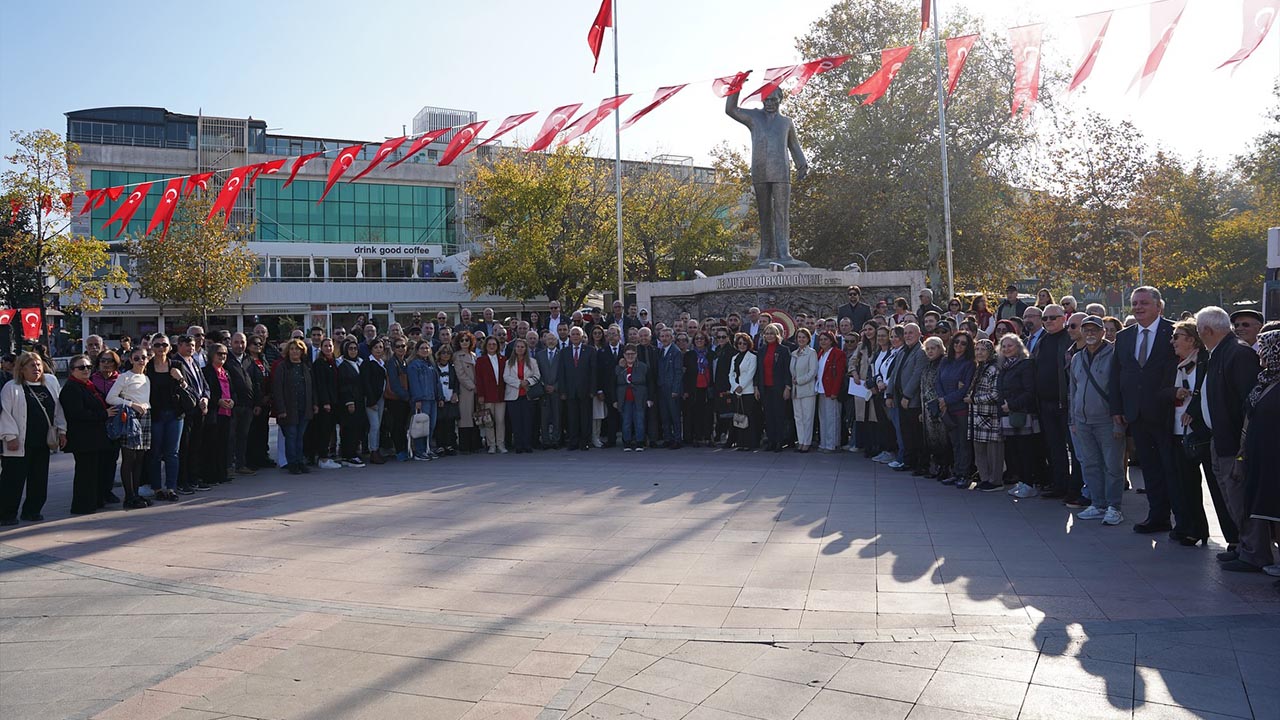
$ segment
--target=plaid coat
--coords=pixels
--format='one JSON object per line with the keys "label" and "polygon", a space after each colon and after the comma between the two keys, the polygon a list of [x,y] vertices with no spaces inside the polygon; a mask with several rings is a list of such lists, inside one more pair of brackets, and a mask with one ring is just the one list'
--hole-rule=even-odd
{"label": "plaid coat", "polygon": [[991,360],[977,370],[971,392],[968,419],[968,438],[975,442],[998,442],[1002,440],[1000,421],[999,398],[998,387],[999,365]]}

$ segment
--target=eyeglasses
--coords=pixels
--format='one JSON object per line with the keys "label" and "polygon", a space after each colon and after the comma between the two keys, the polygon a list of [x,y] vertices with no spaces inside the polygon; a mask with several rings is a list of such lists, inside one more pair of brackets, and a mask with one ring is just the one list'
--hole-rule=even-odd
{"label": "eyeglasses", "polygon": [[170,347],[169,343],[165,342],[153,342],[151,346],[153,348],[162,347],[166,348]]}
{"label": "eyeglasses", "polygon": [[224,351],[219,351],[221,352],[215,352],[214,355],[216,357],[225,357],[229,354],[228,353]]}
{"label": "eyeglasses", "polygon": [[69,368],[73,371],[86,370],[90,370],[92,366],[85,364],[79,365]]}

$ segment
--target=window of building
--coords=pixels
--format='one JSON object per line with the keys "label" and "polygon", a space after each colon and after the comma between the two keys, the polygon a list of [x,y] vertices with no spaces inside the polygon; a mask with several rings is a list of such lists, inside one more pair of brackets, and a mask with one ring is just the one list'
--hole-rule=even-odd
{"label": "window of building", "polygon": [[332,280],[354,280],[357,276],[357,260],[353,258],[351,259],[338,259],[332,258],[328,260],[328,277]]}
{"label": "window of building", "polygon": [[279,279],[287,281],[290,280],[300,280],[309,278],[310,274],[309,258],[281,258],[279,261]]}
{"label": "window of building", "polygon": [[386,259],[386,279],[400,279],[413,277],[413,261],[406,259]]}

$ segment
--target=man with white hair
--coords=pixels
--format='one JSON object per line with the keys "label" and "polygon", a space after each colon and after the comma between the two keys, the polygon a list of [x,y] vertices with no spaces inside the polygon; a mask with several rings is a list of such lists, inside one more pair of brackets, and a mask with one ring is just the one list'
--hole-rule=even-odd
{"label": "man with white hair", "polygon": [[1234,334],[1230,316],[1222,308],[1211,306],[1199,311],[1195,316],[1197,331],[1209,354],[1205,379],[1198,399],[1204,421],[1211,431],[1210,458],[1230,513],[1238,528],[1239,542],[1233,553],[1231,549],[1218,555],[1224,570],[1239,572],[1259,572],[1274,561],[1268,522],[1251,519],[1242,466],[1238,459],[1246,400],[1256,383],[1260,365],[1257,353]]}
{"label": "man with white hair", "polygon": [[96,365],[98,355],[104,350],[104,343],[102,337],[93,333],[85,338],[83,345],[84,352],[90,360],[92,365]]}
{"label": "man with white hair", "polygon": [[944,315],[944,310],[934,303],[934,295],[932,290],[928,288],[922,288],[919,295],[920,304],[915,314],[917,318],[923,318],[926,313],[930,311],[936,312],[940,317]]}
{"label": "man with white hair", "polygon": [[1103,304],[1094,302],[1096,303],[1090,303],[1086,306],[1085,313],[1089,316],[1095,316],[1101,318],[1107,316],[1106,308]]}
{"label": "man with white hair", "polygon": [[203,369],[207,362],[207,358],[204,348],[206,335],[203,327],[197,325],[193,325],[188,327],[186,334],[192,337],[194,341],[194,348],[192,356],[198,367]]}

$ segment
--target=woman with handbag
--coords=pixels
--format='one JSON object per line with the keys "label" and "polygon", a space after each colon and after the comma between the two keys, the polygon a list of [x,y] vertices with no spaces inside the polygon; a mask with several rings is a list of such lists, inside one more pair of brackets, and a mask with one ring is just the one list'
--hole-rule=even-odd
{"label": "woman with handbag", "polygon": [[950,469],[952,458],[950,443],[945,427],[942,422],[937,385],[937,375],[945,354],[945,345],[939,337],[928,337],[922,345],[928,361],[922,371],[920,386],[923,430],[929,469],[923,476],[928,479],[944,479],[950,476]]}
{"label": "woman with handbag", "polygon": [[[848,451],[852,453],[863,452],[865,457],[870,458],[879,454],[876,437],[874,406],[869,399],[847,394],[845,405],[845,419],[848,425]],[[847,378],[862,387],[866,387],[866,380],[871,374],[872,361],[876,351],[877,325],[869,320],[864,324],[855,346],[846,342]]]}
{"label": "woman with handbag", "polygon": [[[178,448],[182,433],[185,413],[189,408],[181,406],[180,402],[190,403],[193,397],[181,370],[169,361],[170,341],[165,335],[158,335],[152,340],[151,347],[152,357],[146,368],[146,374],[150,382],[150,395],[152,442],[147,474],[157,499],[176,500],[179,462]],[[161,473],[161,464],[165,467],[163,477]],[[179,392],[184,394],[180,399]]]}
{"label": "woman with handbag", "polygon": [[342,355],[337,364],[337,383],[335,415],[340,428],[339,445],[339,454],[342,464],[349,467],[364,468],[365,464],[359,454],[360,441],[365,435],[366,412],[365,388],[362,381],[360,369],[362,362],[359,356],[359,343],[353,339],[346,339],[341,346]]}
{"label": "woman with handbag", "polygon": [[129,423],[129,429],[120,440],[122,460],[120,473],[124,495],[123,509],[138,509],[152,504],[138,494],[152,439],[151,389],[150,380],[147,374],[147,351],[140,347],[134,349],[130,355],[131,369],[120,375],[106,397],[106,402],[119,410]]}
{"label": "woman with handbag", "polygon": [[[120,452],[119,443],[111,442],[104,454],[100,456],[101,463],[99,478],[99,507],[120,502],[120,498],[115,495],[113,491]],[[95,360],[95,370],[91,376],[90,381],[102,397],[106,398],[120,374],[121,368],[120,356],[114,350],[104,349]]]}
{"label": "woman with handbag", "polygon": [[19,520],[19,505],[25,489],[26,497],[21,509],[21,519],[29,521],[40,521],[44,519],[41,511],[47,498],[49,460],[50,454],[66,444],[66,421],[62,406],[58,402],[59,390],[55,379],[51,384],[48,380],[53,375],[45,372],[44,364],[36,353],[23,352],[14,361],[13,378],[0,391],[0,440],[3,444],[3,457],[0,461],[0,525],[16,525]]}
{"label": "woman with handbag", "polygon": [[997,382],[1001,419],[1001,434],[1005,444],[1006,465],[1019,482],[1007,493],[1015,498],[1027,498],[1036,496],[1038,492],[1033,485],[1033,464],[1036,458],[1033,435],[1039,434],[1034,374],[1034,364],[1020,336],[1015,333],[1009,333],[1002,336],[999,341],[1000,371]]}
{"label": "woman with handbag", "polygon": [[993,343],[988,339],[979,339],[975,344],[976,372],[969,398],[968,439],[972,442],[980,482],[958,484],[961,488],[990,492],[1001,490],[1003,486],[1004,454],[1003,439],[1000,426],[999,385],[1000,368]]}
{"label": "woman with handbag", "polygon": [[730,362],[729,377],[730,391],[735,404],[735,414],[733,420],[735,443],[739,451],[755,451],[759,449],[761,428],[755,382],[757,359],[752,350],[753,344],[749,335],[741,332],[736,334],[733,341],[736,351]]}
{"label": "woman with handbag", "polygon": [[[413,358],[406,367],[405,372],[408,381],[410,401],[413,412],[410,430],[413,446],[412,450],[414,459],[427,461],[437,459],[438,455],[432,452],[430,445],[430,439],[437,421],[439,410],[443,405],[443,388],[437,364],[431,350],[431,341],[423,340],[417,343]],[[441,352],[445,351],[446,347],[442,347]]]}
{"label": "woman with handbag", "polygon": [[201,470],[206,484],[213,485],[227,480],[228,451],[230,444],[230,429],[232,413],[235,404],[231,388],[231,378],[225,366],[228,355],[227,347],[219,343],[209,349],[207,363],[202,370],[206,384],[209,389],[209,408],[203,419],[201,450]]}
{"label": "woman with handbag", "polygon": [[454,349],[449,344],[442,344],[435,355],[436,367],[440,379],[441,397],[442,404],[438,407],[434,435],[434,445],[438,455],[457,455],[458,441],[457,425],[460,418],[460,400],[457,373],[453,364]]}
{"label": "woman with handbag", "polygon": [[67,425],[65,450],[74,455],[75,465],[71,514],[89,514],[97,511],[101,501],[101,468],[112,444],[107,437],[107,422],[119,413],[119,408],[108,406],[104,398],[90,380],[92,365],[87,355],[78,355],[71,358],[68,364],[70,375],[59,395],[58,401],[63,410]]}
{"label": "woman with handbag", "polygon": [[942,420],[947,429],[953,452],[952,477],[942,479],[943,485],[954,485],[967,482],[973,458],[972,446],[968,438],[967,427],[968,404],[966,400],[973,381],[976,368],[972,336],[963,330],[952,335],[950,352],[939,368],[937,384],[939,395],[939,408],[942,413]]}
{"label": "woman with handbag", "polygon": [[1234,550],[1238,539],[1238,532],[1228,510],[1214,473],[1209,451],[1211,432],[1204,421],[1200,395],[1207,373],[1208,353],[1200,339],[1194,319],[1175,323],[1171,341],[1178,363],[1173,385],[1163,392],[1174,408],[1172,432],[1175,477],[1171,480],[1177,483],[1185,508],[1175,515],[1175,527],[1169,536],[1185,546],[1193,546],[1208,540],[1208,521],[1203,509],[1201,472],[1208,485],[1217,517],[1229,550]]}
{"label": "woman with handbag", "polygon": [[791,396],[793,415],[797,437],[797,452],[808,453],[813,441],[815,409],[815,383],[818,371],[818,354],[811,348],[812,334],[806,327],[799,327],[795,334],[797,347],[791,354]]}
{"label": "woman with handbag", "polygon": [[501,453],[506,455],[505,436],[504,370],[506,360],[499,351],[501,342],[495,337],[489,337],[484,340],[483,355],[475,362],[475,377],[476,399],[479,403],[480,413],[486,414],[488,419],[482,421],[484,435],[489,454]]}
{"label": "woman with handbag", "polygon": [[480,428],[475,424],[476,406],[476,369],[475,336],[469,331],[462,331],[457,337],[457,348],[453,358],[454,370],[457,378],[459,398],[459,449],[464,454],[470,454],[480,450]]}
{"label": "woman with handbag", "polygon": [[503,370],[504,396],[507,417],[511,417],[513,450],[518,454],[532,452],[533,430],[532,403],[531,393],[540,398],[542,393],[539,368],[535,359],[529,354],[527,342],[521,338],[513,342],[513,351]]}

